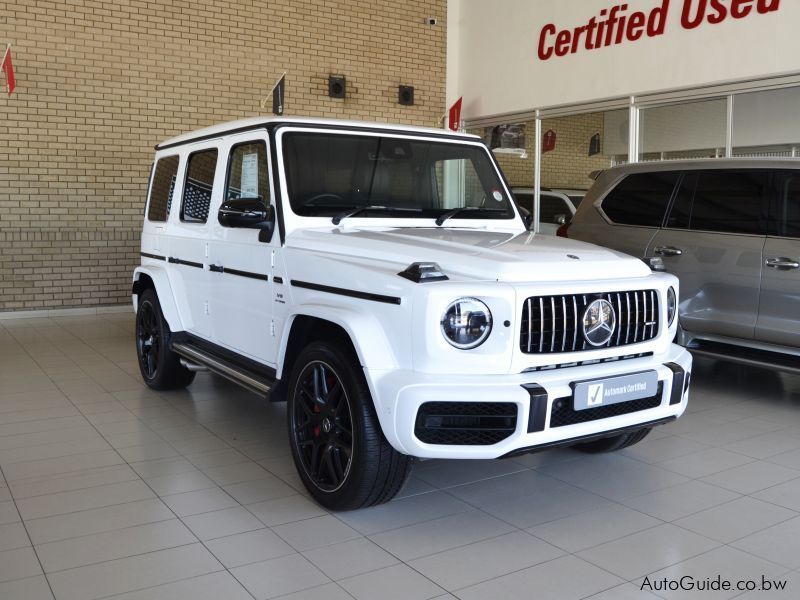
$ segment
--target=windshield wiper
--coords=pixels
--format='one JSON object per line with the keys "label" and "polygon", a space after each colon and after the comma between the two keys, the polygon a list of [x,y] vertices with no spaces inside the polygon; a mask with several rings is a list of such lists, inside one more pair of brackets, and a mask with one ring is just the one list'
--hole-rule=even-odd
{"label": "windshield wiper", "polygon": [[439,216],[435,221],[438,226],[443,225],[445,221],[463,212],[471,211],[497,213],[507,213],[506,209],[467,206],[453,209],[446,212]]}
{"label": "windshield wiper", "polygon": [[337,225],[344,219],[366,211],[374,210],[378,210],[390,212],[408,212],[421,213],[423,209],[419,208],[391,207],[379,205],[369,205],[367,206],[353,207],[332,217],[332,224]]}

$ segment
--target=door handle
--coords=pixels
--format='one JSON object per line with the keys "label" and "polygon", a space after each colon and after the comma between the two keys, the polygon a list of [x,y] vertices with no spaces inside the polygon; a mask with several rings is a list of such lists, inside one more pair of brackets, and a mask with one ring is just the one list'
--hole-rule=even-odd
{"label": "door handle", "polygon": [[766,266],[777,269],[782,270],[787,270],[796,269],[800,268],[800,262],[797,261],[790,258],[782,257],[768,257],[765,262]]}
{"label": "door handle", "polygon": [[670,246],[659,246],[654,249],[654,253],[659,256],[666,256],[668,257],[681,256],[683,252],[682,249],[676,247]]}

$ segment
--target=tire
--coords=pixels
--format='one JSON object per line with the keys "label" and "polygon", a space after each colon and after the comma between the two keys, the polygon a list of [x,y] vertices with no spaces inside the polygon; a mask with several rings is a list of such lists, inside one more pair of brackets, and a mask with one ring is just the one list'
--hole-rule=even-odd
{"label": "tire", "polygon": [[325,508],[336,511],[351,510],[388,502],[400,491],[411,470],[413,459],[396,451],[388,442],[383,434],[363,372],[347,341],[318,341],[310,344],[299,354],[291,373],[288,386],[287,420],[290,445],[297,472],[312,497]]}
{"label": "tire", "polygon": [[577,450],[587,453],[602,453],[611,452],[623,449],[638,443],[644,439],[650,432],[652,428],[644,428],[632,432],[626,433],[611,437],[603,438],[588,442],[577,444],[572,447]]}
{"label": "tire", "polygon": [[193,380],[195,373],[180,365],[180,357],[169,349],[169,343],[171,332],[165,320],[155,291],[147,288],[139,297],[136,319],[136,341],[137,361],[144,381],[151,388],[157,390],[170,390],[186,388]]}

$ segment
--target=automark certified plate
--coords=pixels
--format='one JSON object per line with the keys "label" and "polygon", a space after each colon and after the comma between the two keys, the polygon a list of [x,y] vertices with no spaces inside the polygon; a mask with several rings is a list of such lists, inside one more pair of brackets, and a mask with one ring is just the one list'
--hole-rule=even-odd
{"label": "automark certified plate", "polygon": [[639,399],[652,397],[657,393],[658,383],[658,375],[656,371],[647,371],[617,377],[574,383],[574,410],[584,410]]}

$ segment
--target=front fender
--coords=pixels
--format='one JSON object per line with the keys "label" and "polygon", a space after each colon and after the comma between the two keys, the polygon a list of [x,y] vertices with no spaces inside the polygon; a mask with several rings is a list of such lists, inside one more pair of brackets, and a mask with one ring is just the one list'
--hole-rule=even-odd
{"label": "front fender", "polygon": [[162,267],[154,265],[145,265],[135,268],[133,276],[133,287],[132,298],[134,310],[138,309],[138,294],[136,293],[137,285],[143,276],[147,276],[152,280],[161,308],[162,313],[172,332],[181,331],[185,329],[179,314],[175,298],[166,270]]}
{"label": "front fender", "polygon": [[359,312],[354,308],[317,304],[305,304],[296,307],[288,319],[281,342],[278,357],[278,378],[282,378],[282,372],[290,335],[294,321],[299,315],[328,321],[341,327],[348,335],[354,347],[361,365],[366,368],[375,369],[398,369],[399,362],[382,323],[374,315],[364,312]]}

